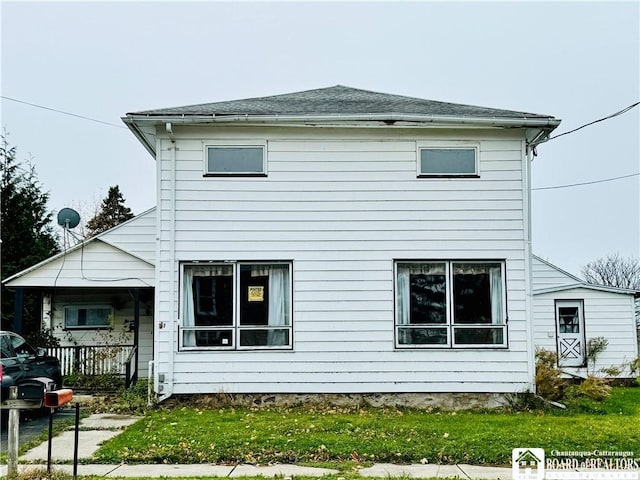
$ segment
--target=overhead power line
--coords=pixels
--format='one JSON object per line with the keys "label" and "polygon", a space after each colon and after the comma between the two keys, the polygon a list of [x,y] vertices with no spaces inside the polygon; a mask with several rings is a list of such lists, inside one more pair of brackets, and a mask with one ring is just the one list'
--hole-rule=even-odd
{"label": "overhead power line", "polygon": [[537,190],[546,190],[567,188],[579,186],[595,184],[607,182],[636,176],[640,176],[640,172],[637,173],[615,177],[586,182],[577,183],[564,185],[553,186],[541,187],[532,188],[532,191]]}
{"label": "overhead power line", "polygon": [[588,126],[607,120],[623,114],[634,108],[640,104],[640,102],[635,102],[637,103],[632,104],[625,108],[619,111],[596,120],[592,121],[581,126],[571,130],[548,138],[547,142],[548,141],[556,139],[565,135],[571,134]]}
{"label": "overhead power line", "polygon": [[74,117],[98,123],[118,128],[127,129],[127,128],[121,125],[115,124],[101,120],[69,112],[32,103],[1,95],[0,96],[1,98],[7,100],[50,111]]}

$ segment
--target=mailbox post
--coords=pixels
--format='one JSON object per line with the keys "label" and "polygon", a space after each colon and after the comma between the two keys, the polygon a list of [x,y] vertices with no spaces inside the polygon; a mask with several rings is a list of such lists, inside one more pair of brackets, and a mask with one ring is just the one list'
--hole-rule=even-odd
{"label": "mailbox post", "polygon": [[[8,433],[7,472],[9,476],[16,476],[18,472],[19,428],[21,410],[42,408],[42,406],[50,407],[49,432],[49,454],[48,469],[50,473],[51,444],[53,417],[53,409],[64,405],[72,400],[73,394],[71,389],[64,389],[53,391],[49,390],[53,384],[53,380],[43,377],[36,377],[10,387],[8,398],[0,402],[0,409],[9,409]],[[76,433],[78,429],[78,411],[76,411]],[[77,432],[76,434],[76,453],[77,451]],[[76,460],[76,472],[77,470],[77,458]]]}
{"label": "mailbox post", "polygon": [[[53,422],[53,417],[54,409],[62,406],[70,402],[73,398],[73,393],[72,389],[60,389],[44,393],[44,406],[50,408],[49,421],[48,443],[47,462],[47,472],[49,476],[51,472],[52,442]],[[77,457],[78,435],[79,404],[76,403],[76,422],[74,450],[74,479],[77,478]]]}
{"label": "mailbox post", "polygon": [[40,408],[43,406],[43,397],[37,398],[33,398],[33,393],[41,390],[43,396],[49,384],[54,384],[50,379],[40,377],[9,387],[9,393],[8,398],[0,403],[0,409],[9,409],[8,430],[8,442],[7,463],[9,475],[17,475],[18,463],[20,410]]}
{"label": "mailbox post", "polygon": [[[18,471],[18,456],[19,434],[19,408],[10,408],[9,412],[8,431],[8,475],[9,477],[17,475]],[[10,386],[9,397],[10,400],[17,400],[18,396],[18,391],[17,386]]]}
{"label": "mailbox post", "polygon": [[[48,385],[53,383],[47,378],[38,378],[33,380],[43,384],[43,397],[39,398],[20,399],[19,397],[24,395],[24,389],[21,394],[18,386],[10,386],[8,398],[0,403],[0,409],[9,409],[7,471],[9,477],[16,476],[18,471],[19,426],[20,410],[46,407],[50,409],[49,426],[48,458],[47,467],[48,474],[51,474],[51,457],[53,422],[53,414],[55,409],[75,400],[75,433],[74,456],[74,479],[77,479],[79,416],[80,402],[87,401],[92,397],[81,395],[74,399],[72,389],[61,389],[53,391],[47,391]],[[31,389],[29,393],[33,392],[34,387],[37,388],[37,384],[30,385],[21,384],[21,388]]]}

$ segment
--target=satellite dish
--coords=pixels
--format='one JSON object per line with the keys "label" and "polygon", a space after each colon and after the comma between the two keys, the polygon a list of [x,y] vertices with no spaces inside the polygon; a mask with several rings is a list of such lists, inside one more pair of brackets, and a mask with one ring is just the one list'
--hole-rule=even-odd
{"label": "satellite dish", "polygon": [[63,208],[58,212],[57,219],[59,225],[65,229],[74,228],[80,223],[80,216],[78,212],[70,208]]}

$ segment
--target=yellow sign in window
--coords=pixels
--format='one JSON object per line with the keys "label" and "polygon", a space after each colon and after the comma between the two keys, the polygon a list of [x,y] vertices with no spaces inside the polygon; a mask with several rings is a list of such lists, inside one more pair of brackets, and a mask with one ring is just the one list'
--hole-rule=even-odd
{"label": "yellow sign in window", "polygon": [[248,289],[248,301],[251,302],[263,302],[264,300],[264,287],[262,286],[249,286]]}

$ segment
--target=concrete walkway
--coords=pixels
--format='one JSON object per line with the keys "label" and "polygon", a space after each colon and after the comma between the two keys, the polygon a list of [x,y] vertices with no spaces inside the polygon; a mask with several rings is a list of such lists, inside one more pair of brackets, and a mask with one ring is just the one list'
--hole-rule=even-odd
{"label": "concrete walkway", "polygon": [[[95,414],[81,420],[78,445],[78,459],[90,459],[103,442],[119,434],[128,426],[136,422],[139,418],[135,416],[107,414]],[[52,462],[64,462],[73,461],[74,453],[75,431],[72,429],[52,438]],[[28,451],[18,458],[20,462],[46,462],[48,453],[48,442],[44,442],[38,446]]]}
{"label": "concrete walkway", "polygon": [[[331,474],[340,474],[338,470],[284,464],[264,466],[258,466],[242,464],[233,466],[208,464],[132,465],[84,464],[78,466],[78,476],[89,475],[107,477],[152,477],[159,478],[202,477],[210,478],[221,477],[259,477],[268,478],[281,477],[285,480],[297,476],[318,477]],[[378,464],[359,470],[362,477],[394,478],[425,478],[478,480],[482,479],[493,480],[512,480],[511,469],[462,465],[401,465]],[[45,470],[47,465],[22,464],[18,466],[20,473],[36,470]],[[62,471],[70,475],[73,473],[73,465],[52,465],[54,471]],[[6,476],[6,466],[0,466],[0,475]]]}
{"label": "concrete walkway", "polygon": [[[303,476],[318,477],[329,474],[339,474],[339,470],[285,464],[267,465],[254,465],[244,464],[234,465],[188,464],[181,465],[171,464],[134,465],[88,464],[102,442],[119,434],[123,429],[137,421],[138,417],[106,414],[97,414],[81,420],[78,447],[78,457],[83,464],[78,465],[78,475],[91,475],[107,477],[255,477],[261,476],[265,478]],[[410,465],[377,464],[358,470],[362,477],[394,478],[392,477],[510,480],[512,469],[464,465],[444,465],[418,464]],[[53,438],[52,447],[52,468],[72,474],[74,450],[74,431],[67,431]],[[46,469],[48,444],[45,442],[20,457],[19,472]],[[0,476],[7,476],[7,466],[3,464],[0,468]]]}

